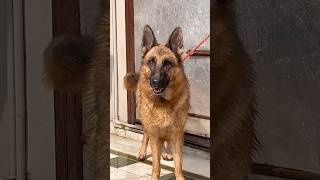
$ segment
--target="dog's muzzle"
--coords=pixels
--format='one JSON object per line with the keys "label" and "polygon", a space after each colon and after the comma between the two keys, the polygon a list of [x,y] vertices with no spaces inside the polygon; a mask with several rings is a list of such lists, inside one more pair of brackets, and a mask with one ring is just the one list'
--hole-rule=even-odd
{"label": "dog's muzzle", "polygon": [[155,75],[150,78],[150,85],[153,91],[153,94],[157,96],[161,95],[165,89],[168,83],[165,77],[159,75]]}

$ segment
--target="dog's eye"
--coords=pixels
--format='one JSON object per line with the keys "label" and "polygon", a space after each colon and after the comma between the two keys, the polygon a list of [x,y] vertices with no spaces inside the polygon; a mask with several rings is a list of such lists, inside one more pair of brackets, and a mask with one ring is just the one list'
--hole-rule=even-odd
{"label": "dog's eye", "polygon": [[155,59],[153,58],[149,60],[147,64],[150,66],[151,64],[153,66],[155,63]]}
{"label": "dog's eye", "polygon": [[171,66],[172,64],[172,62],[168,60],[165,60],[163,64],[165,66]]}

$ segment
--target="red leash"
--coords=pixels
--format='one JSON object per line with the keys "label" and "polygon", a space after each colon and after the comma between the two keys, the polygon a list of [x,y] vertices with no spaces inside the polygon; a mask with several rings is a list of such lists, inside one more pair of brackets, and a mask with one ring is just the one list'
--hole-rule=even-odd
{"label": "red leash", "polygon": [[185,60],[194,53],[194,51],[198,49],[210,36],[210,33],[207,35],[194,47],[186,54],[182,56],[181,56],[180,60],[181,58],[181,61],[184,61]]}

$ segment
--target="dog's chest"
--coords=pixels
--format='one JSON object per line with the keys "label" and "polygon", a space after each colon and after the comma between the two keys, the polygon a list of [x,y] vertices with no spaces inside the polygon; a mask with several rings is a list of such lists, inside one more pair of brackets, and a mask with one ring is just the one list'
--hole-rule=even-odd
{"label": "dog's chest", "polygon": [[183,96],[179,95],[176,99],[169,101],[162,101],[158,99],[150,98],[150,95],[144,91],[143,85],[140,85],[136,92],[137,98],[137,103],[139,116],[142,123],[145,128],[156,128],[165,129],[180,128],[184,128],[187,119],[189,106],[189,98],[188,94],[184,93],[183,92]]}
{"label": "dog's chest", "polygon": [[174,126],[175,124],[176,118],[178,118],[177,115],[174,110],[168,107],[160,106],[154,105],[156,104],[147,103],[143,103],[141,107],[139,108],[140,110],[140,114],[142,121],[143,121],[145,126],[156,126],[161,128],[165,128],[170,126]]}

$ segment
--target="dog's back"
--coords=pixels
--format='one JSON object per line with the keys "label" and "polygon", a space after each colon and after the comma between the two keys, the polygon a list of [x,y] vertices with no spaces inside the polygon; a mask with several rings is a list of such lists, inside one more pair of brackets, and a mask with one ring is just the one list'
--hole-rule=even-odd
{"label": "dog's back", "polygon": [[233,27],[228,1],[224,4],[216,0],[213,7],[213,32],[212,36],[214,44],[212,44],[214,69],[213,70],[213,93],[214,97],[213,108],[213,118],[214,124],[212,137],[214,141],[212,152],[212,165],[213,170],[212,179],[221,180],[240,180],[247,179],[251,167],[252,157],[257,141],[255,133],[254,123],[256,110],[255,93],[255,78],[252,66],[252,62],[244,50],[237,36],[234,25]]}

